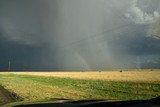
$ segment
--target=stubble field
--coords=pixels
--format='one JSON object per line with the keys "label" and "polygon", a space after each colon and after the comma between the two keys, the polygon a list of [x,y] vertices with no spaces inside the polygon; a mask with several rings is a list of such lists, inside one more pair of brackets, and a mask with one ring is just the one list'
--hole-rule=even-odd
{"label": "stubble field", "polygon": [[131,71],[125,71],[121,72],[117,71],[112,71],[90,72],[1,72],[0,75],[0,85],[11,92],[12,93],[16,93],[17,97],[26,102],[43,101],[49,101],[57,99],[61,99],[82,100],[96,99],[117,100],[131,100],[148,99],[160,96],[160,72],[159,70],[149,71],[151,70],[146,70],[138,71],[135,70]]}
{"label": "stubble field", "polygon": [[160,81],[160,70],[138,70],[140,71],[134,70],[130,70],[132,71],[121,71],[123,72],[117,71],[92,71],[88,72],[90,71],[84,72],[86,71],[78,72],[73,71],[71,72],[65,72],[61,71],[57,72],[3,72],[0,74],[12,74],[29,75],[39,76],[54,77],[67,78],[82,79],[99,80],[108,80],[119,81],[123,81],[140,82],[153,82]]}

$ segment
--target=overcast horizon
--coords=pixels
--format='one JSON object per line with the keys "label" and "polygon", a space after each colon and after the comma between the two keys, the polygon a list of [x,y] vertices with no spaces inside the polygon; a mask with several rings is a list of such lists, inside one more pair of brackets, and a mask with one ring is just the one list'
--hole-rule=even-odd
{"label": "overcast horizon", "polygon": [[15,70],[58,70],[103,70],[126,69],[160,69],[160,0],[0,0],[0,71]]}

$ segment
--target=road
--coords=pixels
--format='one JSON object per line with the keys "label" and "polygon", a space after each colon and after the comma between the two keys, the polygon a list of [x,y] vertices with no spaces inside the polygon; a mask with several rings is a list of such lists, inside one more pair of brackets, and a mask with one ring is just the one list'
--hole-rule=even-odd
{"label": "road", "polygon": [[14,95],[4,88],[4,87],[0,85],[0,106],[7,103],[12,102],[14,102],[18,100],[15,96],[16,95]]}

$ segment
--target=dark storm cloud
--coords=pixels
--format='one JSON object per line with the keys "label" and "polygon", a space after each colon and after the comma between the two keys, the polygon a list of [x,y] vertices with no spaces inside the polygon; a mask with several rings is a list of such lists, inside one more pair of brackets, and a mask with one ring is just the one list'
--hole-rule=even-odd
{"label": "dark storm cloud", "polygon": [[[28,0],[13,0],[15,1],[7,0],[1,0],[0,14],[1,14],[0,21],[1,25],[0,25],[2,36],[11,41],[12,42],[14,42],[26,45],[38,45],[39,43],[39,41],[44,42],[45,37],[42,35],[45,35],[46,32],[44,26],[45,28],[44,22],[45,24],[45,20],[47,20],[49,9],[48,4],[43,0],[32,0],[34,1]],[[54,7],[54,4],[53,5]]]}
{"label": "dark storm cloud", "polygon": [[157,58],[159,58],[160,56],[159,27],[156,22],[159,22],[159,14],[160,0],[119,0],[121,1],[113,0],[43,0],[1,0],[0,5],[0,64],[6,67],[2,67],[7,69],[7,63],[11,60],[12,64],[12,68],[21,70],[36,70],[32,68],[39,70],[50,69],[57,70],[81,70],[83,69],[88,70],[126,68],[137,68],[146,67],[148,64],[154,67],[159,67]]}
{"label": "dark storm cloud", "polygon": [[[0,57],[1,66],[5,66],[5,70],[9,60],[11,63],[13,67],[26,66],[23,68],[34,66],[39,66],[37,67],[49,65],[45,64],[45,60],[49,60],[47,58],[49,52],[46,50],[50,50],[48,48],[48,40],[51,35],[48,35],[47,27],[47,23],[45,21],[49,19],[50,15],[50,13],[49,9],[52,8],[53,10],[53,14],[56,15],[57,9],[56,11],[57,2],[52,1],[52,6],[54,7],[48,7],[49,4],[43,0],[13,0],[15,1],[9,0],[1,0],[0,3],[1,4],[0,11],[0,48],[1,46],[0,51],[1,52]],[[53,44],[52,48],[55,48]],[[52,18],[53,18],[54,21],[54,15]]]}

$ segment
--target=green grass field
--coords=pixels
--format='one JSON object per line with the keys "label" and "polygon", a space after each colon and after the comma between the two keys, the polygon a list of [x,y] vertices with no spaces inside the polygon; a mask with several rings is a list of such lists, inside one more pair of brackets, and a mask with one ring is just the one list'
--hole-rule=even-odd
{"label": "green grass field", "polygon": [[10,91],[15,93],[20,97],[26,102],[45,101],[50,101],[56,99],[54,98],[63,99],[80,100],[84,99],[88,100],[89,99],[95,99],[124,100],[149,99],[158,96],[160,96],[160,83],[159,81],[149,82],[119,81],[103,80],[91,80],[67,78],[51,77],[27,75],[7,74],[0,74],[0,84]]}

